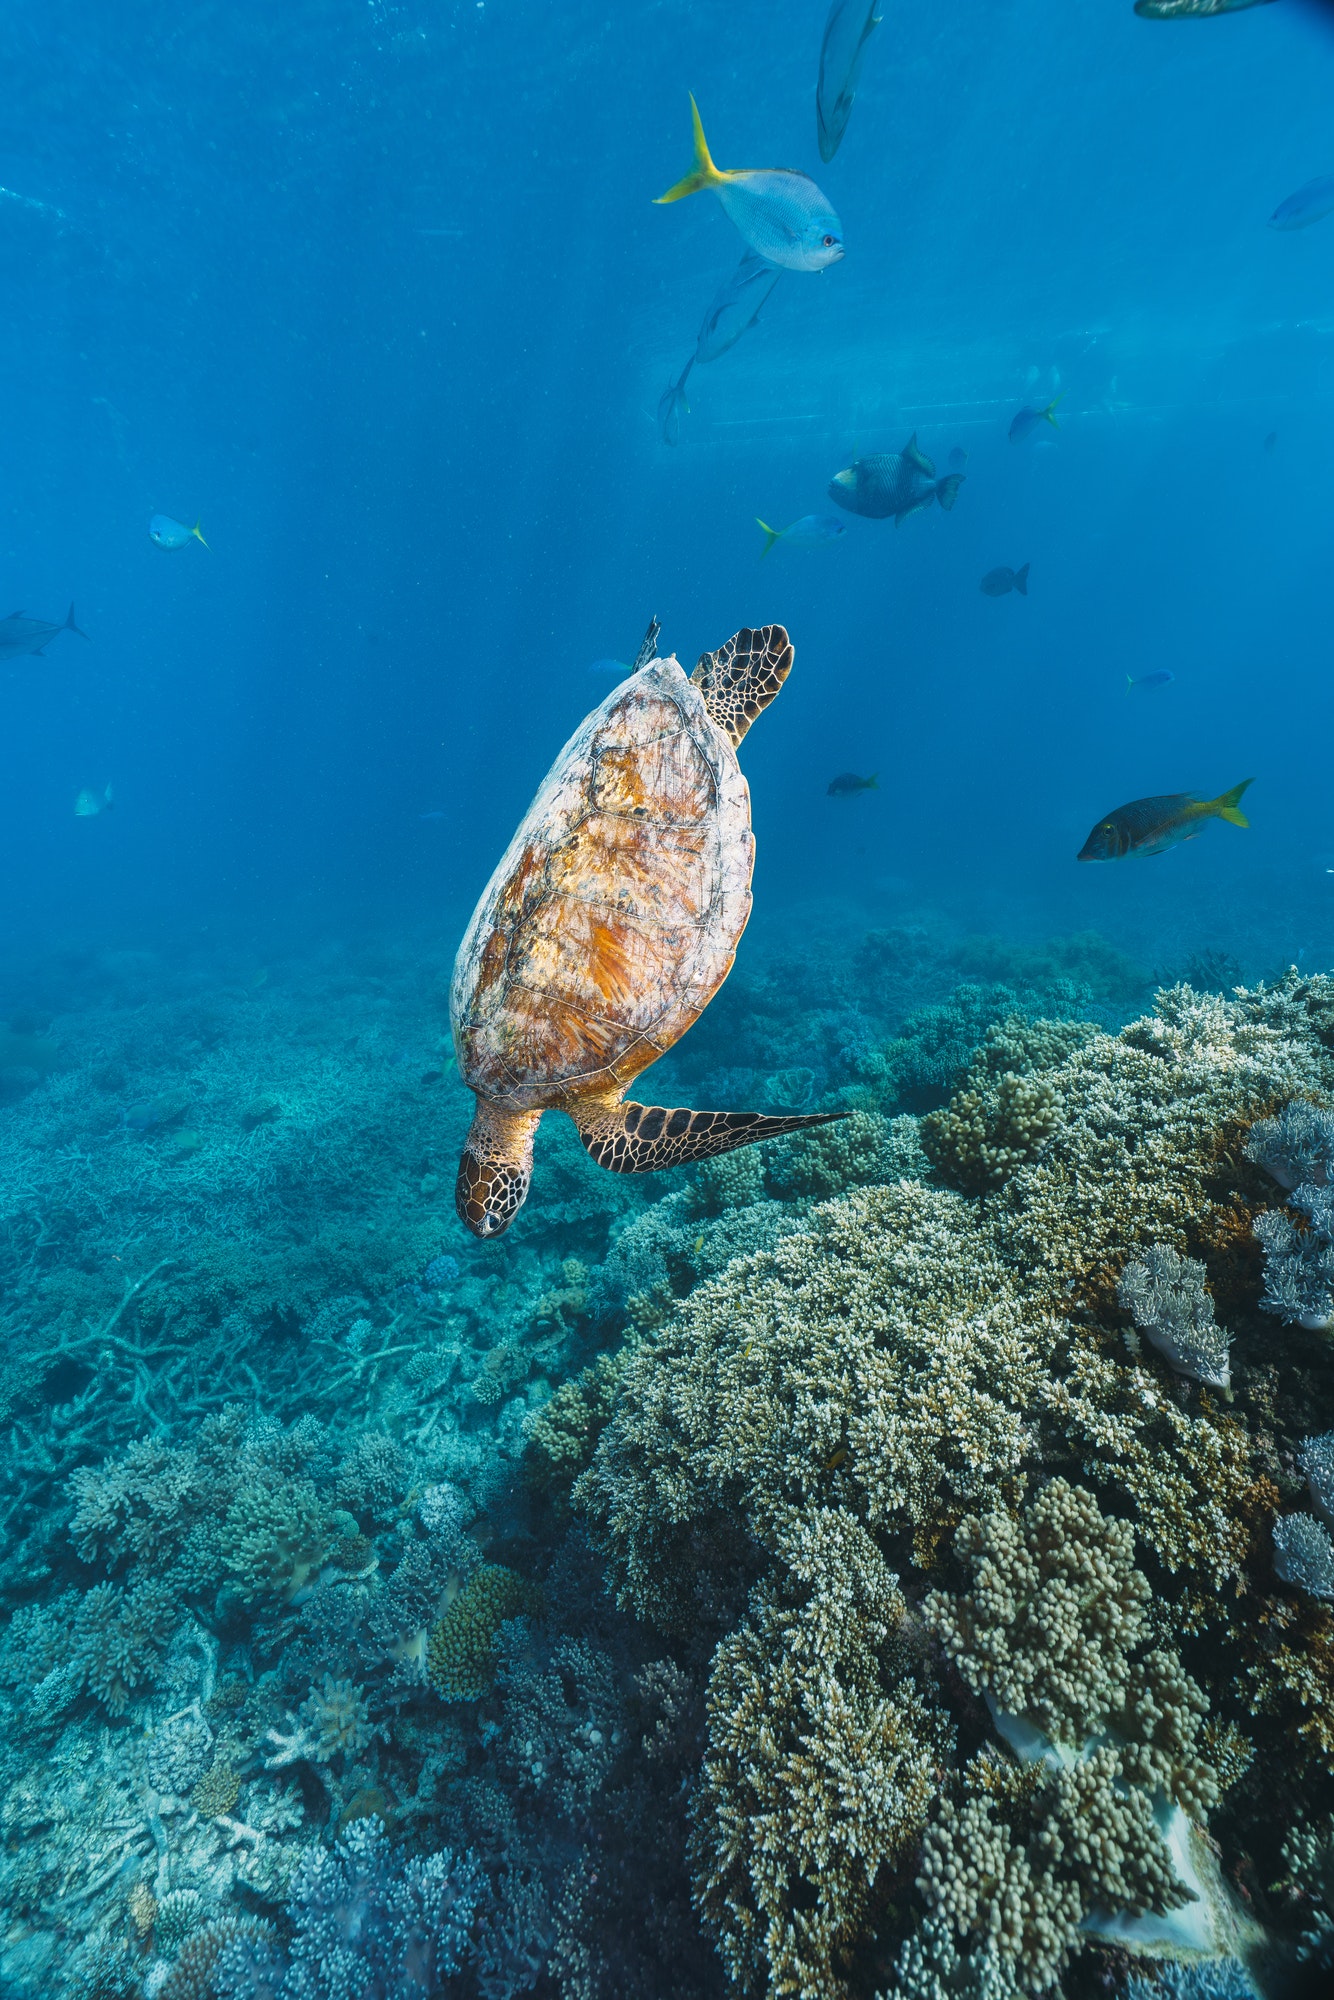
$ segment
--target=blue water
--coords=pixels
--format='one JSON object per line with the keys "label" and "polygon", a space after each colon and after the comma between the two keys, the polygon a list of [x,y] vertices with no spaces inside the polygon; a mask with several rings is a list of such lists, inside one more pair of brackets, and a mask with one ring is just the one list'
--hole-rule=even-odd
{"label": "blue water", "polygon": [[[152,1433],[181,1450],[229,1400],[339,1427],[312,1326],[344,1351],[353,1323],[467,1356],[455,1379],[501,1382],[424,1437],[409,1387],[346,1414],[409,1452],[358,1533],[392,1537],[426,1484],[456,1481],[472,1551],[537,1576],[556,1541],[516,1498],[523,1414],[625,1334],[634,1286],[616,1275],[615,1235],[672,1188],[590,1190],[572,1141],[543,1132],[547,1196],[488,1266],[452,1218],[452,1172],[470,1107],[447,1058],[444,986],[467,914],[553,758],[655,617],[685,667],[741,626],[781,621],[797,648],[792,679],[742,747],[757,840],[756,914],[735,981],[660,1086],[851,1104],[858,1051],[967,979],[994,980],[1027,1012],[1081,1012],[1113,1028],[1208,953],[1219,983],[1334,966],[1329,468],[1334,462],[1334,219],[1288,233],[1267,226],[1281,200],[1334,167],[1334,17],[1312,0],[1282,0],[1219,20],[1141,21],[1126,0],[884,0],[842,149],[820,163],[813,108],[823,0],[597,6],[586,0],[243,0],[187,7],[73,0],[0,18],[0,611],[80,624],[38,656],[0,662],[0,1024],[12,1157],[64,1164],[6,1185],[0,1289],[10,1341],[50,1360],[14,1388],[4,1421],[60,1433],[36,1486],[20,1428],[10,1443],[12,1605],[97,1581],[68,1555],[69,1477]],[[691,91],[721,167],[795,166],[815,176],[842,218],[847,256],[822,275],[785,274],[752,332],[692,378],[676,444],[663,439],[658,403],[744,246],[713,195],[653,205],[689,165]],[[134,1388],[86,1340],[155,1260],[218,1239],[252,1265],[125,1327],[193,1329],[197,1395]],[[915,436],[942,472],[955,445],[969,453],[958,504],[764,557],[759,527],[827,511],[835,472]],[[1162,857],[1077,866],[1088,829],[1114,806],[1156,793],[1216,794],[1247,777],[1248,831],[1217,823]],[[71,1911],[14,1888],[0,1996],[58,1992],[50,1952],[130,1921],[95,1897]],[[1140,970],[1053,1000],[1052,969],[979,968],[973,933],[1028,946],[1093,931]],[[179,1198],[126,1167],[224,1119],[258,1138],[230,1181]],[[681,1980],[650,1954],[588,1986],[543,1969],[539,1993],[721,1993],[718,1961],[700,1950]],[[305,1254],[337,1216],[353,1232],[412,1198],[411,1242]],[[921,956],[871,989],[862,937],[899,924]],[[308,1835],[331,1840],[352,1792],[352,1755],[320,1808],[307,1784]],[[469,1293],[456,1312],[419,1278],[432,1255],[458,1256]],[[659,1653],[626,1626],[598,1639],[625,1679]],[[1011,445],[1014,412],[1058,398],[1058,426]],[[982,595],[985,572],[1028,563],[1029,597]],[[261,1719],[267,1728],[314,1683],[311,1651]],[[147,533],[160,512],[207,537],[167,553]],[[959,1065],[896,1102],[912,1113],[944,1101]],[[75,795],[111,783],[114,809],[77,817]],[[445,1833],[500,1868],[466,1815]],[[357,1680],[372,1670],[331,1651],[317,1669]],[[878,779],[851,800],[827,795],[846,771]],[[225,1076],[204,1069],[218,1045],[245,1050]],[[278,1673],[256,1639],[243,1674]],[[69,1710],[91,1743],[107,1714]]]}

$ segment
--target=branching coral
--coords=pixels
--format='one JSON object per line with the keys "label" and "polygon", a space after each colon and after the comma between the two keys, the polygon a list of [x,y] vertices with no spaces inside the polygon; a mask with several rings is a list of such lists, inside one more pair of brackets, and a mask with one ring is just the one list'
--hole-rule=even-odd
{"label": "branching coral", "polygon": [[530,1608],[532,1591],[514,1572],[500,1565],[485,1565],[479,1569],[436,1624],[429,1637],[426,1655],[426,1675],[436,1692],[451,1702],[481,1699],[493,1685],[498,1658],[497,1635],[502,1624]]}
{"label": "branching coral", "polygon": [[1322,1523],[1309,1514],[1299,1512],[1284,1516],[1275,1522],[1273,1530],[1274,1564],[1276,1572],[1283,1580],[1320,1599],[1334,1600],[1334,1544]]}
{"label": "branching coral", "polygon": [[1020,1166],[1033,1157],[1059,1121],[1059,1105],[1051,1085],[1041,1078],[1005,1073],[988,1090],[968,1089],[959,1092],[946,1106],[922,1119],[921,1142],[927,1157],[946,1179],[966,1192],[979,1193],[1000,1187]]}
{"label": "branching coral", "polygon": [[1198,1260],[1180,1257],[1169,1245],[1151,1245],[1140,1258],[1126,1265],[1118,1285],[1118,1297],[1139,1328],[1176,1371],[1215,1387],[1226,1388],[1230,1383],[1229,1334],[1216,1324],[1213,1301],[1205,1288],[1205,1266]]}
{"label": "branching coral", "polygon": [[247,1489],[240,1492],[229,1509],[221,1530],[223,1562],[236,1579],[238,1591],[248,1601],[293,1598],[328,1555],[336,1539],[336,1528],[310,1482],[289,1481],[271,1489]]}
{"label": "branching coral", "polygon": [[1256,1120],[1245,1145],[1246,1157],[1262,1167],[1284,1189],[1291,1190],[1306,1184],[1327,1185],[1334,1162],[1334,1112],[1304,1099],[1295,1099],[1278,1116]]}
{"label": "branching coral", "polygon": [[1265,1252],[1265,1286],[1260,1308],[1288,1323],[1295,1323],[1312,1330],[1325,1330],[1334,1320],[1334,1188],[1308,1185],[1295,1188],[1289,1202],[1305,1216],[1305,1225],[1299,1227],[1284,1210],[1267,1210],[1255,1217],[1254,1231]]}

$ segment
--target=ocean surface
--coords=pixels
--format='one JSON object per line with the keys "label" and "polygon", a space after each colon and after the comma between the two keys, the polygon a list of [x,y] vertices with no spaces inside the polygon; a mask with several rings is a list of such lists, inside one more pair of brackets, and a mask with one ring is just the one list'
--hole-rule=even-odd
{"label": "ocean surface", "polygon": [[[1334,190],[1333,9],[1305,0],[1156,20],[1120,0],[879,0],[742,0],[538,7],[533,0],[201,0],[189,10],[71,0],[3,13],[0,135],[0,1153],[0,2000],[1043,2000],[1307,2000],[1334,1980],[1334,929],[1329,479],[1334,432]],[[619,702],[650,824],[578,857],[570,901],[519,915],[486,1016],[454,958],[482,892],[547,772],[594,708]],[[713,191],[654,205],[691,166],[691,94],[718,167],[810,175],[842,233],[827,269],[787,269],[725,353],[695,345],[748,245]],[[745,628],[785,627],[792,672],[734,754],[716,705],[682,694],[712,775],[683,805],[631,669],[650,619],[683,670]],[[807,1123],[646,1173],[603,1172],[560,1108],[675,1006],[635,1101]],[[455,1212],[458,1162],[501,1071],[541,1122],[526,1199],[492,1236]],[[915,442],[925,503],[898,522],[847,511],[834,477]],[[826,162],[816,140],[822,44],[827,100],[868,27],[844,138]],[[756,841],[751,922],[717,882],[745,879],[747,809]],[[1189,810],[1248,781],[1236,822]],[[1076,859],[1109,820],[1130,852]],[[670,829],[695,813],[704,871]]]}

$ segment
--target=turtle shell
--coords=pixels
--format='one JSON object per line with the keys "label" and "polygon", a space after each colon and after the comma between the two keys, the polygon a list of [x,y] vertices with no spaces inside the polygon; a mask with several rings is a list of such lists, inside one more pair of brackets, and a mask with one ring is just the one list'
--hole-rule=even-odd
{"label": "turtle shell", "polygon": [[693,1024],[727,975],[750,910],[753,855],[748,789],[731,742],[709,715],[702,695],[674,659],[655,660],[617,688],[590,714],[557,758],[482,896],[457,955],[451,991],[451,1017],[460,1072],[472,1090],[514,1111],[558,1107],[609,1093],[617,1096]]}

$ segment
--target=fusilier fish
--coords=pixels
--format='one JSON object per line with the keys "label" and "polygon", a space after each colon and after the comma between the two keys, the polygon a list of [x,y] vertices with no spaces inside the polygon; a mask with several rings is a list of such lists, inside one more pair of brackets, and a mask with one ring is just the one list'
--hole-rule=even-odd
{"label": "fusilier fish", "polygon": [[937,501],[945,512],[953,508],[964,475],[952,472],[937,478],[933,462],[919,450],[915,432],[898,454],[877,454],[857,461],[834,477],[828,489],[829,497],[846,510],[873,519],[893,517],[897,523]]}
{"label": "fusilier fish", "polygon": [[827,19],[820,54],[816,104],[818,146],[823,162],[832,161],[844,136],[854,100],[866,45],[881,17],[876,12],[876,0],[834,0]]}
{"label": "fusilier fish", "polygon": [[197,539],[204,547],[208,546],[202,534],[199,519],[191,528],[170,517],[158,513],[151,518],[148,530],[151,539],[157,546],[166,550],[177,550],[187,546],[192,539]]}
{"label": "fusilier fish", "polygon": [[61,632],[68,630],[86,639],[88,635],[76,625],[72,602],[65,621],[59,624],[28,617],[21,611],[16,611],[0,622],[0,662],[27,656],[43,656],[46,645]]}
{"label": "fusilier fish", "polygon": [[1018,572],[1006,566],[1001,566],[987,573],[981,580],[979,588],[985,594],[994,598],[1015,591],[1026,598],[1028,593],[1027,586],[1030,564],[1025,563]]}
{"label": "fusilier fish", "polygon": [[1327,175],[1307,182],[1281,203],[1270,218],[1270,227],[1289,232],[1307,227],[1329,216],[1334,210],[1334,175]]}
{"label": "fusilier fish", "polygon": [[1137,678],[1127,675],[1127,692],[1129,693],[1136,688],[1151,688],[1165,685],[1174,681],[1175,675],[1171,670],[1161,669]]}
{"label": "fusilier fish", "polygon": [[1245,9],[1260,4],[1268,4],[1268,0],[1135,0],[1134,12],[1141,17],[1149,19],[1180,19],[1215,16]]}
{"label": "fusilier fish", "polygon": [[84,817],[94,817],[112,809],[114,804],[111,785],[109,782],[100,793],[92,789],[82,789],[76,797],[73,808],[75,816]]}
{"label": "fusilier fish", "polygon": [[844,525],[834,517],[812,514],[800,518],[782,530],[776,530],[757,517],[757,522],[767,539],[760,555],[767,555],[772,547],[779,542],[791,547],[809,549],[825,546],[847,534]]}
{"label": "fusilier fish", "polygon": [[1044,421],[1055,429],[1060,429],[1053,412],[1064,395],[1064,391],[1044,407],[1024,406],[1015,415],[1009,428],[1009,441],[1013,444],[1023,443]]}
{"label": "fusilier fish", "polygon": [[693,361],[703,364],[717,360],[757,323],[760,311],[783,273],[769,260],[749,249],[736,269],[715,294],[700,326]]}
{"label": "fusilier fish", "polygon": [[879,789],[877,773],[865,778],[848,771],[835,777],[827,786],[827,796],[836,797],[850,797],[869,789]]}
{"label": "fusilier fish", "polygon": [[1252,780],[1246,779],[1213,800],[1205,800],[1193,793],[1157,796],[1135,801],[1116,809],[1094,827],[1077,858],[1089,862],[1111,861],[1130,856],[1159,854],[1181,842],[1195,837],[1210,818],[1218,818],[1245,829],[1250,824],[1239,808],[1239,800]]}
{"label": "fusilier fish", "polygon": [[794,169],[719,170],[711,159],[693,94],[691,100],[695,155],[694,168],[657,201],[668,204],[696,192],[711,188],[747,244],[761,259],[787,270],[820,271],[844,256],[841,224],[828,199],[810,178]]}

